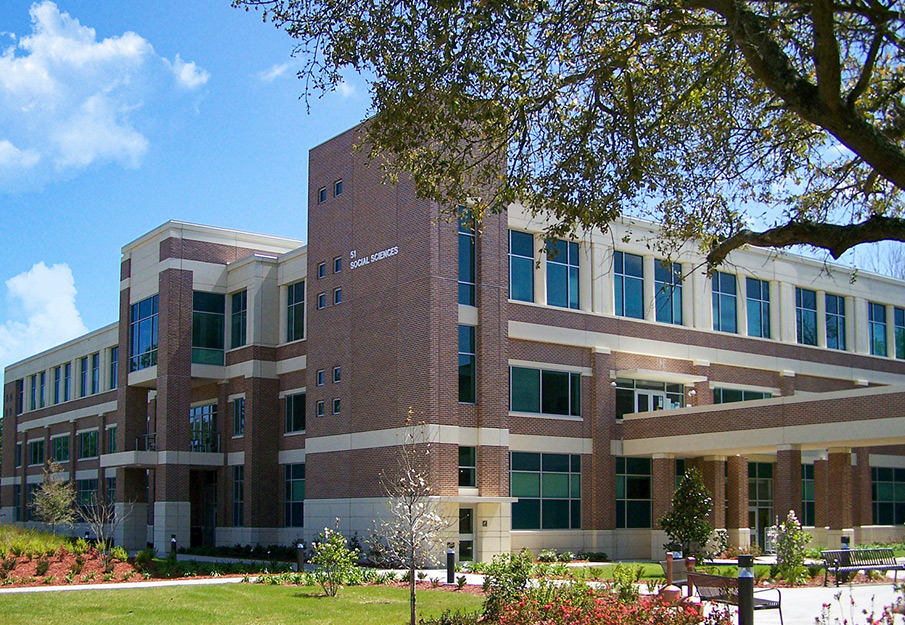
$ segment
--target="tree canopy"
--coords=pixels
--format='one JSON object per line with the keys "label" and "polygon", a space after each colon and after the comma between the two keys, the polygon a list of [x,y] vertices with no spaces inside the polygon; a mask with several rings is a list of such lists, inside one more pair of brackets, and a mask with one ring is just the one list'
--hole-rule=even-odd
{"label": "tree canopy", "polygon": [[741,245],[776,247],[803,244],[824,248],[835,258],[856,244],[886,239],[905,240],[902,191],[905,187],[905,33],[903,0],[823,0],[799,1],[713,0],[407,0],[232,0],[235,6],[257,9],[296,40],[295,53],[303,58],[304,97],[335,88],[349,68],[371,76],[373,117],[366,126],[369,154],[382,158],[391,178],[403,172],[413,176],[419,194],[449,207],[472,200],[477,216],[519,200],[533,212],[553,214],[552,237],[605,227],[624,214],[646,217],[663,223],[663,246],[698,241],[713,267]]}

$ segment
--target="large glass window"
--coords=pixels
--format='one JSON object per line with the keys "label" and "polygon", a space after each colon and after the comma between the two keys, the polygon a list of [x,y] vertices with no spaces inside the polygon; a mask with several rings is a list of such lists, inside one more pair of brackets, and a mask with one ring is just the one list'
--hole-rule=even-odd
{"label": "large glass window", "polygon": [[291,464],[285,465],[285,493],[284,500],[285,504],[284,517],[284,524],[288,527],[304,527],[304,519],[305,479],[305,463],[299,464]]}
{"label": "large glass window", "polygon": [[244,465],[233,465],[233,491],[232,514],[232,524],[235,528],[244,526]]}
{"label": "large glass window", "polygon": [[581,529],[581,455],[517,452],[510,452],[510,496],[519,498],[512,506],[512,530],[541,529]]}
{"label": "large glass window", "polygon": [[95,477],[90,479],[84,479],[76,480],[76,502],[80,509],[87,511],[98,504],[98,481]]}
{"label": "large glass window", "polygon": [[219,435],[217,431],[217,404],[211,403],[190,408],[189,418],[190,426],[190,452],[206,452],[210,453],[219,451]]}
{"label": "large glass window", "polygon": [[461,304],[474,306],[476,301],[475,285],[476,277],[476,247],[475,224],[471,211],[465,207],[460,206],[458,210],[458,260],[459,264],[458,275],[458,303]]}
{"label": "large glass window", "polygon": [[79,360],[79,373],[80,377],[79,382],[79,397],[85,397],[88,393],[88,371],[89,363],[87,355]]}
{"label": "large glass window", "polygon": [[46,372],[42,371],[39,375],[39,408],[45,407],[46,403]]}
{"label": "large glass window", "polygon": [[193,292],[193,299],[192,362],[200,364],[224,365],[224,332],[225,316],[224,312],[225,296],[221,294],[198,292]]}
{"label": "large glass window", "polygon": [[91,387],[91,394],[97,394],[100,389],[100,362],[99,353],[91,354],[91,366],[92,370]]}
{"label": "large glass window", "polygon": [[642,319],[644,317],[643,278],[643,258],[639,255],[632,254],[615,251],[614,256],[614,277],[615,299],[615,311],[616,315]]}
{"label": "large glass window", "polygon": [[117,452],[116,436],[117,436],[117,426],[114,426],[106,428],[106,435],[107,443],[106,452],[111,454]]}
{"label": "large glass window", "polygon": [[119,370],[118,355],[118,346],[115,346],[110,349],[110,370],[109,389],[116,389],[118,386],[118,374]]}
{"label": "large glass window", "polygon": [[[69,401],[71,397],[71,363],[65,363],[63,366],[63,401]],[[156,352],[155,357],[156,359]]]}
{"label": "large glass window", "polygon": [[292,341],[299,340],[304,338],[304,318],[305,296],[305,281],[301,281],[290,285],[287,288],[288,299],[287,300],[287,341]]}
{"label": "large glass window", "polygon": [[578,309],[580,304],[579,291],[579,247],[578,243],[562,240],[550,239],[547,243],[547,305]]}
{"label": "large glass window", "polygon": [[458,485],[461,487],[476,487],[476,448],[471,446],[459,446],[458,451],[459,462],[458,471]]}
{"label": "large glass window", "polygon": [[651,528],[651,462],[649,458],[616,457],[616,528]]}
{"label": "large glass window", "polygon": [[895,350],[896,359],[905,359],[905,309],[896,307],[894,310],[894,328]]}
{"label": "large glass window", "polygon": [[534,238],[531,233],[509,230],[509,237],[510,299],[529,302],[534,302],[534,270],[535,266],[534,251]]}
{"label": "large glass window", "polygon": [[619,378],[616,382],[616,418],[621,419],[626,414],[680,408],[684,405],[684,388],[683,384],[678,384]]}
{"label": "large glass window", "polygon": [[13,501],[13,522],[23,522],[22,507],[22,489],[21,484],[14,484],[13,489],[14,496]]}
{"label": "large glass window", "polygon": [[713,274],[712,286],[713,329],[717,331],[737,333],[737,293],[736,276],[718,271]]}
{"label": "large glass window", "polygon": [[78,459],[94,458],[98,456],[98,444],[99,430],[92,430],[78,433]]}
{"label": "large glass window", "polygon": [[887,322],[886,317],[886,309],[885,305],[872,302],[868,302],[869,322],[870,354],[874,355],[883,356],[887,356],[888,352],[887,347],[886,326]]}
{"label": "large glass window", "polygon": [[42,465],[45,459],[44,450],[44,441],[42,438],[41,440],[28,441],[28,453],[29,465]]}
{"label": "large glass window", "polygon": [[70,441],[69,436],[59,436],[51,439],[51,458],[56,462],[62,463],[70,461]]}
{"label": "large glass window", "polygon": [[233,436],[243,436],[245,429],[245,398],[236,398],[233,402]]}
{"label": "large glass window", "polygon": [[737,402],[764,399],[772,397],[772,393],[759,391],[723,388],[713,388],[714,404],[734,403]]}
{"label": "large glass window", "polygon": [[16,395],[16,414],[22,414],[24,410],[25,404],[25,385],[23,379],[19,379],[15,381]]}
{"label": "large glass window", "polygon": [[136,371],[157,364],[158,334],[158,296],[155,295],[131,306],[130,313],[130,355],[129,372]]}
{"label": "large glass window", "polygon": [[796,312],[797,342],[801,344],[817,346],[817,295],[815,291],[796,287]]}
{"label": "large glass window", "polygon": [[655,281],[656,319],[659,322],[679,325],[683,324],[682,311],[682,272],[680,263],[672,263],[665,260],[658,260],[655,264]]}
{"label": "large glass window", "polygon": [[748,332],[749,336],[765,338],[770,338],[770,305],[769,282],[749,277],[746,277],[746,297]]}
{"label": "large glass window", "polygon": [[581,382],[579,373],[535,369],[519,367],[511,367],[511,392],[510,411],[521,412],[573,416],[581,416],[580,386]]}
{"label": "large glass window", "polygon": [[31,375],[30,378],[30,397],[29,402],[30,410],[35,410],[37,407],[37,398],[38,394],[37,385],[37,375]]}
{"label": "large glass window", "polygon": [[458,402],[463,403],[476,403],[476,360],[475,337],[475,326],[458,325],[458,369],[459,373],[458,382]]}
{"label": "large glass window", "polygon": [[61,399],[61,367],[60,366],[53,368],[53,403],[56,404],[60,403]]}
{"label": "large glass window", "polygon": [[802,515],[801,524],[804,526],[815,526],[814,473],[814,469],[813,464],[802,464],[801,468],[802,484]]}
{"label": "large glass window", "polygon": [[826,337],[827,347],[831,349],[846,350],[845,336],[846,332],[845,311],[845,306],[844,297],[831,294],[826,294],[825,298],[826,306]]}
{"label": "large glass window", "polygon": [[905,521],[905,468],[872,467],[872,490],[873,524],[878,525],[902,525]]}
{"label": "large glass window", "polygon": [[306,427],[306,415],[305,413],[306,393],[299,393],[286,396],[286,405],[285,428],[286,433],[304,431]]}
{"label": "large glass window", "polygon": [[230,319],[231,327],[231,337],[230,348],[236,348],[246,345],[247,333],[247,290],[243,290],[231,295],[231,315]]}

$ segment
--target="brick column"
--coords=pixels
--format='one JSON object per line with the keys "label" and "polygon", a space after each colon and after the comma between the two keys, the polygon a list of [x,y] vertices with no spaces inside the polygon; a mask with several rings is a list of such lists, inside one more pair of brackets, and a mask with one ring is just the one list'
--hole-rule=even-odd
{"label": "brick column", "polygon": [[[852,523],[855,528],[873,524],[872,497],[872,476],[869,462],[870,456],[868,448],[858,448],[854,450],[856,458],[856,464],[853,468],[852,487],[853,502]],[[859,544],[866,542],[859,539]]]}
{"label": "brick column", "polygon": [[800,522],[802,518],[801,453],[800,445],[781,445],[777,451],[776,474],[774,480],[774,514],[779,518],[779,522],[783,522],[791,509]]}
{"label": "brick column", "polygon": [[827,507],[828,527],[832,530],[840,530],[852,527],[852,477],[850,448],[834,448],[828,450],[828,483],[832,485],[832,489],[828,489],[827,495],[832,494],[832,505]]}
{"label": "brick column", "polygon": [[675,490],[675,461],[672,454],[655,454],[652,458],[651,493],[651,500],[652,520],[655,528],[660,517],[671,509],[671,500]]}
{"label": "brick column", "polygon": [[709,456],[704,458],[698,463],[705,485],[710,492],[713,500],[713,508],[708,520],[715,529],[727,527],[726,510],[726,477],[725,470],[726,456]]}
{"label": "brick column", "polygon": [[749,498],[748,493],[748,461],[746,456],[731,456],[727,459],[728,467],[726,494],[728,505],[726,523],[730,545],[740,547],[747,547],[750,543],[750,537],[748,515]]}
{"label": "brick column", "polygon": [[828,487],[828,468],[826,459],[819,459],[814,461],[814,488],[815,528],[822,529],[828,525],[828,501],[827,497]]}

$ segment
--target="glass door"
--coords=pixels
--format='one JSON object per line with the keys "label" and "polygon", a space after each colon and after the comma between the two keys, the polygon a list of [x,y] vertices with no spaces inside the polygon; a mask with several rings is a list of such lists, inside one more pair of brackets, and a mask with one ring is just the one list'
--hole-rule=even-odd
{"label": "glass door", "polygon": [[459,561],[472,561],[474,557],[474,508],[459,508],[459,536],[458,540],[459,548],[458,557]]}
{"label": "glass door", "polygon": [[663,410],[666,405],[666,396],[664,392],[648,391],[639,389],[636,393],[636,412],[642,412]]}

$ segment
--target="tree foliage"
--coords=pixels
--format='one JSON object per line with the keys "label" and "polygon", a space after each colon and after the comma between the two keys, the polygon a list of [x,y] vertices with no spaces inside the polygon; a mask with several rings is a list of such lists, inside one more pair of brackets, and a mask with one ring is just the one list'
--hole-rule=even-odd
{"label": "tree foliage", "polygon": [[51,526],[51,531],[55,533],[57,525],[71,525],[76,518],[76,508],[75,503],[76,493],[74,485],[71,481],[61,479],[58,474],[62,471],[61,466],[53,461],[48,461],[44,466],[42,482],[35,491],[33,500],[31,504],[36,517]]}
{"label": "tree foliage", "polygon": [[519,200],[533,211],[553,213],[552,236],[600,228],[626,214],[648,217],[664,223],[664,247],[692,239],[700,242],[712,266],[743,244],[778,247],[804,243],[825,248],[836,258],[856,243],[886,239],[905,240],[902,195],[905,184],[905,77],[902,0],[830,0],[762,2],[751,0],[629,0],[625,2],[546,0],[233,0],[233,5],[257,10],[296,40],[295,53],[303,57],[304,97],[334,89],[349,68],[372,77],[372,118],[366,128],[370,155],[382,158],[391,178],[403,171],[414,176],[419,194],[450,208],[472,199],[477,216]]}
{"label": "tree foliage", "polygon": [[332,529],[325,527],[323,532],[312,543],[313,556],[311,562],[317,566],[313,576],[322,587],[326,596],[335,597],[344,580],[348,579],[351,572],[355,567],[358,554],[357,550],[347,546],[345,538],[338,529],[339,519],[336,519],[336,527]]}
{"label": "tree foliage", "polygon": [[808,578],[804,566],[805,550],[812,537],[809,533],[804,532],[794,510],[789,510],[786,519],[768,531],[773,540],[776,551],[777,566],[780,573],[787,582],[794,585]]}
{"label": "tree foliage", "polygon": [[707,542],[713,532],[713,528],[707,519],[713,508],[713,499],[705,485],[700,471],[696,468],[690,468],[684,474],[672,498],[672,510],[664,514],[658,521],[660,528],[666,532],[670,540],[681,545],[684,556],[693,556],[700,560]]}

